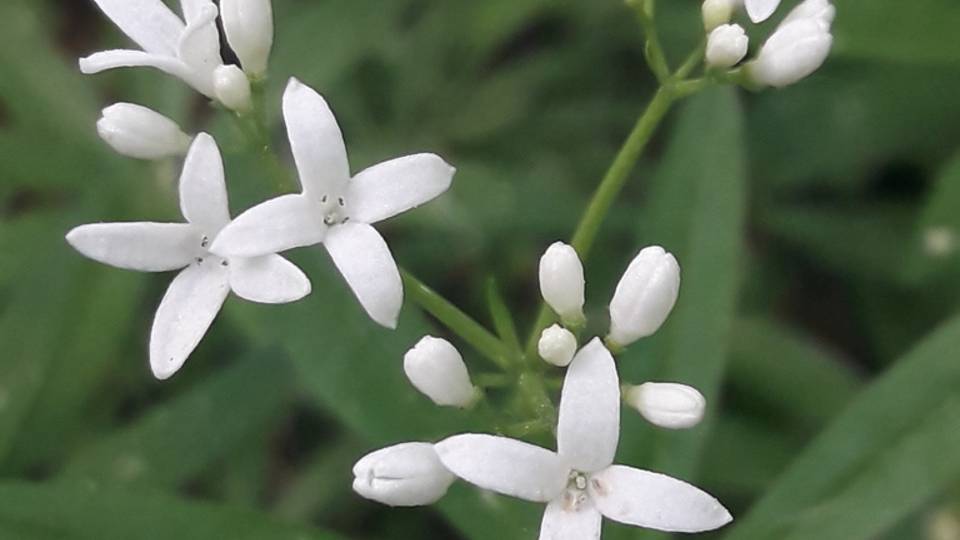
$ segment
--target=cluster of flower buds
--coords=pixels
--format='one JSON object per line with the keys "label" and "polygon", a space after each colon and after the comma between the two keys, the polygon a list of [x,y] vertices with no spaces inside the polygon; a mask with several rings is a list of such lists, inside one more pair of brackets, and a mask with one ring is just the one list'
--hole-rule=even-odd
{"label": "cluster of flower buds", "polygon": [[[745,66],[746,81],[753,85],[762,86],[784,87],[798,82],[816,71],[826,59],[832,46],[831,26],[835,15],[835,8],[829,0],[805,0],[788,14],[761,48],[756,57]],[[729,23],[735,9],[744,0],[705,0],[702,9],[705,27],[709,33],[706,50],[706,64],[715,69],[731,69],[747,56],[748,38],[742,26]],[[753,22],[761,22],[769,18],[779,5],[779,0],[746,0],[745,5],[748,14]]]}

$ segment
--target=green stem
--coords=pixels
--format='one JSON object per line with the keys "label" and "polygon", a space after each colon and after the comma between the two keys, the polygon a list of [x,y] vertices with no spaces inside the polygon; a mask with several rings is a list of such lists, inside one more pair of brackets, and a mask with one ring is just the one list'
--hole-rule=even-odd
{"label": "green stem", "polygon": [[407,295],[423,309],[476,349],[480,353],[504,370],[509,371],[511,367],[508,350],[501,341],[494,335],[450,302],[424,284],[406,270],[401,269],[401,274]]}
{"label": "green stem", "polygon": [[[596,190],[573,236],[571,243],[583,260],[588,257],[601,225],[609,210],[624,186],[641,154],[658,126],[677,98],[672,85],[668,84],[660,87],[639,119]],[[527,343],[527,355],[534,355],[540,334],[556,317],[546,305],[541,306],[535,325]]]}
{"label": "green stem", "polygon": [[267,121],[265,98],[265,85],[263,80],[251,82],[252,109],[247,113],[237,115],[242,127],[247,126],[244,130],[247,134],[248,139],[273,181],[276,190],[280,193],[288,193],[298,190],[296,182],[291,178],[287,169],[279,160],[273,148]]}
{"label": "green stem", "polygon": [[667,82],[670,78],[670,69],[656,29],[654,9],[654,0],[627,0],[628,5],[635,9],[646,38],[645,47],[645,56],[658,81],[662,84]]}

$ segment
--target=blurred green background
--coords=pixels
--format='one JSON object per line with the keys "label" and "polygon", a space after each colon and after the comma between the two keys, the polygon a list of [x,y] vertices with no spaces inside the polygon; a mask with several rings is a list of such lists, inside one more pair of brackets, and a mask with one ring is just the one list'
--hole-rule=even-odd
{"label": "blurred green background", "polygon": [[[619,361],[624,382],[673,381],[696,385],[709,399],[708,420],[690,432],[653,430],[626,409],[618,462],[663,471],[694,482],[721,498],[738,520],[712,537],[732,539],[960,539],[960,253],[960,4],[955,0],[838,0],[834,51],[823,69],[795,87],[758,93],[719,87],[683,103],[667,118],[607,220],[587,268],[589,316],[599,333],[615,282],[639,247],[658,243],[677,254],[684,272],[678,307],[658,335],[634,347]],[[3,0],[0,14],[0,539],[332,538],[535,539],[541,507],[456,485],[439,505],[393,510],[361,499],[350,491],[352,462],[371,449],[406,440],[435,440],[466,429],[489,429],[468,413],[437,409],[409,386],[402,373],[402,354],[424,334],[444,331],[408,302],[396,333],[378,328],[366,317],[320,249],[299,250],[291,255],[311,276],[315,292],[303,302],[284,306],[253,305],[233,297],[185,368],[169,383],[153,381],[146,359],[151,317],[171,276],[138,274],[101,266],[72,251],[62,238],[72,226],[95,221],[179,220],[174,197],[178,162],[139,163],[116,155],[95,136],[99,109],[120,100],[161,110],[190,131],[212,131],[224,150],[233,212],[272,196],[268,171],[251,156],[230,120],[176,80],[142,68],[83,77],[75,67],[78,56],[129,43],[90,2],[81,0]],[[485,279],[495,275],[523,328],[530,326],[539,300],[535,266],[545,246],[570,234],[591,193],[656,86],[643,60],[641,31],[627,8],[616,0],[274,0],[276,34],[268,101],[277,147],[288,156],[278,99],[287,76],[295,75],[327,96],[341,122],[354,170],[403,153],[434,150],[459,168],[452,191],[426,207],[383,224],[398,261],[486,324]],[[673,63],[684,57],[702,36],[697,0],[659,1],[658,24]],[[605,539],[652,538],[657,535],[606,522]],[[776,21],[750,28],[754,50]],[[488,366],[457,341],[478,373]]]}

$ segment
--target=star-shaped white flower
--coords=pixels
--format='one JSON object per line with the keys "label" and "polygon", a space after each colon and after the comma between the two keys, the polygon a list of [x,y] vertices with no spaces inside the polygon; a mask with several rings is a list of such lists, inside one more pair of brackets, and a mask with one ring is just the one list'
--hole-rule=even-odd
{"label": "star-shaped white flower", "polygon": [[156,313],[150,337],[150,362],[154,375],[160,379],[169,378],[180,368],[211,325],[230,291],[247,300],[264,303],[284,303],[299,299],[310,293],[310,281],[296,266],[278,255],[270,254],[253,258],[221,258],[209,252],[209,246],[230,219],[222,159],[215,141],[208,134],[199,134],[187,154],[179,184],[181,211],[187,223],[157,223],[149,222],[88,224],[73,229],[66,237],[70,244],[87,257],[115,267],[148,272],[158,272],[182,269],[170,285]]}
{"label": "star-shaped white flower", "polygon": [[283,98],[283,113],[303,192],[277,197],[248,210],[226,227],[210,248],[222,256],[254,256],[322,243],[361,304],[374,321],[389,328],[395,328],[403,297],[401,278],[395,261],[385,241],[371,225],[427,202],[446,191],[456,170],[435,154],[417,154],[386,161],[362,171],[351,178],[347,156],[341,132],[331,110],[320,95],[295,79],[290,79]]}
{"label": "star-shaped white flower", "polygon": [[557,433],[558,451],[554,452],[518,440],[483,434],[466,434],[454,436],[437,444],[436,449],[444,466],[457,476],[482,488],[536,502],[548,503],[541,525],[540,540],[595,540],[600,538],[602,516],[625,524],[671,532],[699,532],[718,528],[732,521],[731,515],[714,497],[689,484],[662,474],[613,464],[619,437],[620,392],[618,377],[613,358],[599,339],[594,339],[578,353],[568,369],[562,392]]}
{"label": "star-shaped white flower", "polygon": [[219,34],[216,23],[218,9],[212,0],[181,0],[185,23],[160,0],[95,0],[100,9],[130,38],[140,46],[143,50],[113,50],[97,52],[79,61],[81,72],[90,74],[121,67],[153,67],[179,78],[210,98],[237,92],[249,91],[249,87],[237,89],[237,85],[246,85],[246,79],[240,80],[230,74],[238,68],[224,65],[220,52]]}

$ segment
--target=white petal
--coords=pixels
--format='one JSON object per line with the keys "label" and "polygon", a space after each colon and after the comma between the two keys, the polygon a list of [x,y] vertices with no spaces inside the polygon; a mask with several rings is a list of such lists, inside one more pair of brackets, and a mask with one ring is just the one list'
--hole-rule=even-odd
{"label": "white petal", "polygon": [[483,434],[464,434],[451,437],[437,444],[436,448],[442,462],[456,476],[481,488],[535,502],[547,502],[555,499],[563,492],[568,480],[569,468],[558,455],[550,451],[518,440]]}
{"label": "white petal", "polygon": [[316,198],[326,195],[333,197],[343,196],[350,174],[346,151],[340,129],[332,112],[324,99],[315,91],[294,78],[290,78],[283,99],[283,112],[289,140],[304,192]]}
{"label": "white petal", "polygon": [[120,268],[151,272],[175,270],[186,266],[202,253],[200,232],[191,224],[178,224],[139,222],[130,223],[103,223],[83,225],[75,228],[68,233],[66,238],[70,245],[84,255],[99,262]]}
{"label": "white petal", "polygon": [[172,56],[176,55],[178,39],[184,29],[184,23],[160,0],[94,0],[100,9],[129,37],[146,51],[157,54]]}
{"label": "white petal", "polygon": [[245,72],[254,76],[261,77],[266,73],[274,36],[273,19],[271,0],[221,0],[220,7],[222,21],[227,40],[239,59]]}
{"label": "white petal", "polygon": [[388,328],[395,328],[403,299],[402,283],[398,268],[386,243],[377,231],[369,225],[351,222],[331,227],[328,232],[324,243],[335,264],[366,311],[374,321]]}
{"label": "white petal", "polygon": [[284,251],[289,249],[317,244],[323,240],[327,228],[323,221],[318,204],[302,195],[285,195],[264,202],[244,212],[225,227],[216,238],[210,248],[213,253],[223,257],[252,257]]}
{"label": "white petal", "polygon": [[745,0],[746,9],[749,16],[754,23],[758,23],[766,20],[775,12],[780,3],[780,0]]}
{"label": "white petal", "polygon": [[200,263],[195,263],[183,270],[171,283],[156,313],[151,332],[150,345],[150,362],[155,377],[162,380],[170,377],[179,369],[198,344],[215,318],[230,290],[228,283],[228,270],[212,257]]}
{"label": "white petal", "polygon": [[600,473],[593,475],[589,483],[591,496],[600,512],[608,518],[625,524],[671,532],[693,533],[716,529],[732,521],[732,516],[713,496],[689,484],[665,475],[623,466],[615,465]]}
{"label": "white petal", "polygon": [[212,239],[230,220],[223,164],[220,152],[214,139],[205,132],[197,135],[189,151],[184,163],[180,179],[180,204],[183,215],[188,221],[197,225]]}
{"label": "white petal", "polygon": [[311,287],[309,279],[296,265],[276,254],[270,254],[265,256],[250,258],[234,258],[229,260],[229,279],[232,290],[239,296],[249,301],[272,304],[286,303],[301,299],[310,293]]}
{"label": "white petal", "polygon": [[602,515],[594,506],[588,498],[581,502],[573,501],[569,498],[577,496],[572,492],[567,492],[564,496],[553,501],[548,505],[542,519],[539,540],[600,540]]}
{"label": "white petal", "polygon": [[92,74],[111,69],[127,67],[152,67],[179,78],[186,82],[205,95],[212,97],[213,93],[212,79],[208,81],[200,78],[185,64],[175,57],[155,54],[132,50],[110,50],[95,53],[79,60],[79,66],[82,73]]}
{"label": "white petal", "polygon": [[349,184],[347,199],[350,206],[350,215],[352,219],[365,223],[373,223],[396,215],[430,201],[446,191],[449,187],[456,169],[434,154],[416,154],[395,159],[375,165],[357,174]]}
{"label": "white petal", "polygon": [[218,13],[217,7],[209,0],[200,0],[191,2],[195,6],[187,10],[186,1],[184,7],[186,14],[187,26],[179,41],[178,48],[178,55],[181,60],[198,72],[212,73],[215,68],[223,64],[220,49],[219,32],[216,25],[216,21]]}
{"label": "white petal", "polygon": [[558,441],[558,453],[569,461],[574,469],[589,473],[604,469],[612,463],[616,452],[619,436],[620,414],[620,389],[614,358],[598,338],[594,339],[578,352],[569,367],[565,379],[560,402],[557,437]]}

